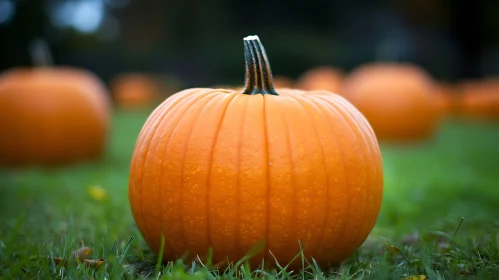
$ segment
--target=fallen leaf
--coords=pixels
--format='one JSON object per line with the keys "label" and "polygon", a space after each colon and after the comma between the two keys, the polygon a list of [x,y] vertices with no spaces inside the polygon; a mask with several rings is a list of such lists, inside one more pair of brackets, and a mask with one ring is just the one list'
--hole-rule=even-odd
{"label": "fallen leaf", "polygon": [[97,201],[101,201],[105,199],[107,195],[107,193],[105,189],[99,186],[93,185],[95,186],[90,186],[88,189],[88,193],[90,196],[92,198]]}
{"label": "fallen leaf", "polygon": [[104,264],[105,260],[101,258],[96,260],[86,259],[84,260],[84,264],[91,267],[98,268],[103,264]]}
{"label": "fallen leaf", "polygon": [[[103,264],[104,264],[105,260],[101,258],[101,259],[94,260],[85,258],[87,256],[91,254],[92,250],[90,247],[85,247],[83,241],[81,241],[81,248],[74,250],[71,254],[71,260],[76,264],[80,262],[89,267],[98,268]],[[64,258],[54,257],[53,260],[56,265],[61,265],[66,266],[67,262]]]}
{"label": "fallen leaf", "polygon": [[402,280],[425,280],[428,278],[424,275],[412,275],[414,276],[410,276],[402,278],[400,279]]}
{"label": "fallen leaf", "polygon": [[66,265],[66,261],[63,258],[55,257],[54,256],[53,260],[56,265]]}
{"label": "fallen leaf", "polygon": [[92,251],[92,249],[88,247],[81,247],[80,249],[76,250],[71,253],[71,256],[73,260],[78,260],[82,261],[84,260],[86,256],[90,255]]}

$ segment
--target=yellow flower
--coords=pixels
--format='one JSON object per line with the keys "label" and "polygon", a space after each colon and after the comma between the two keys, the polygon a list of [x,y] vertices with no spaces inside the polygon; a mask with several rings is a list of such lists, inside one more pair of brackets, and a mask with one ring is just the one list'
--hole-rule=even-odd
{"label": "yellow flower", "polygon": [[98,201],[102,201],[107,195],[107,194],[106,190],[99,186],[90,186],[88,190],[88,194],[95,200]]}
{"label": "yellow flower", "polygon": [[401,280],[425,280],[427,279],[425,275],[413,275],[415,276],[410,276],[402,278]]}

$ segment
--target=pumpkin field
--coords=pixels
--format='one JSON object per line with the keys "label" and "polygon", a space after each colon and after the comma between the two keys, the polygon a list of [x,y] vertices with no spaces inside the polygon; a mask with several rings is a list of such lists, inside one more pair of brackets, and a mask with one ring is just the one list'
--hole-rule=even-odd
{"label": "pumpkin field", "polygon": [[[490,17],[485,28],[471,19],[494,5],[408,1],[401,4],[362,1],[362,8],[347,7],[338,1],[317,1],[318,5],[289,3],[289,8],[271,1],[249,16],[243,4],[214,3],[191,6],[187,1],[171,3],[124,0],[24,1],[0,0],[0,36],[5,43],[0,62],[0,279],[389,279],[412,280],[455,279],[499,279],[499,61],[494,53],[494,42],[474,30],[495,30]],[[327,15],[299,18],[292,15],[304,11]],[[198,14],[198,18],[181,25],[185,14]],[[463,12],[470,26],[462,26]]]}
{"label": "pumpkin field", "polygon": [[[385,178],[383,203],[377,224],[364,245],[341,266],[333,270],[320,270],[316,267],[304,273],[307,279],[395,279],[415,275],[426,275],[428,279],[494,279],[499,272],[499,244],[497,215],[499,196],[499,172],[498,125],[482,122],[447,120],[432,140],[409,146],[381,145]],[[301,279],[302,272],[296,271],[292,273],[279,268],[266,273],[241,267],[223,271],[212,270],[201,265],[177,261],[164,266],[158,264],[156,255],[151,252],[135,226],[130,210],[127,190],[128,184],[129,162],[137,134],[149,114],[149,109],[131,113],[117,110],[113,113],[114,124],[108,152],[99,164],[83,164],[62,168],[32,168],[20,170],[1,169],[0,256],[2,279],[63,279],[118,279],[154,278],[169,279],[259,279]],[[67,258],[81,246],[81,241],[93,250],[88,258],[93,260],[104,259],[104,265],[99,269],[71,264],[67,267],[59,267],[51,260],[55,257]]]}

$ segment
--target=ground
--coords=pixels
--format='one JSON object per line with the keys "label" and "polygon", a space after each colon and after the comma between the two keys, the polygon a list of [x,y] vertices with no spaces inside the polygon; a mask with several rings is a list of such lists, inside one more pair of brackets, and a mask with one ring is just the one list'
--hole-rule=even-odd
{"label": "ground", "polygon": [[[304,272],[281,269],[266,272],[239,267],[224,271],[211,270],[198,265],[184,264],[180,261],[163,266],[158,263],[135,227],[128,203],[128,167],[136,137],[149,112],[144,111],[127,112],[117,111],[114,118],[112,135],[107,155],[102,162],[81,164],[62,168],[42,169],[38,168],[0,169],[0,279],[17,279],[125,279],[146,278],[179,279],[221,279],[246,278],[285,279],[289,278],[334,279],[399,279],[410,276],[416,279],[499,279],[499,124],[449,119],[442,125],[433,139],[409,145],[382,143],[381,148],[384,162],[385,188],[381,213],[373,232],[361,248],[338,268],[320,269],[312,264],[310,269]],[[103,264],[97,269],[71,263],[55,266],[54,257],[67,259],[71,252],[81,246],[80,241],[94,250],[87,257],[94,260],[104,258]]]}

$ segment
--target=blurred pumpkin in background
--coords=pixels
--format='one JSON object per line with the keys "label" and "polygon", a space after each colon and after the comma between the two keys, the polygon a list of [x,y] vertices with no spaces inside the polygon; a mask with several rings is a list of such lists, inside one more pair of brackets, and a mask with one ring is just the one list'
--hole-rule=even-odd
{"label": "blurred pumpkin in background", "polygon": [[158,95],[158,101],[162,101],[177,92],[182,88],[183,88],[183,81],[178,77],[172,74],[168,73],[159,73],[155,75],[154,74],[153,79],[155,80],[159,94]]}
{"label": "blurred pumpkin in background", "polygon": [[157,81],[152,75],[141,73],[126,73],[117,75],[111,82],[111,90],[114,101],[117,107],[121,108],[130,109],[147,108],[155,106],[160,102],[161,89]]}
{"label": "blurred pumpkin in background", "polygon": [[369,121],[379,139],[394,140],[409,140],[426,138],[434,133],[441,115],[435,98],[438,90],[432,78],[422,69],[416,65],[400,63],[384,63],[379,62],[362,65],[355,69],[345,81],[341,91],[343,95],[355,105]]}
{"label": "blurred pumpkin in background", "polygon": [[[156,108],[146,121],[138,137],[131,162],[129,182],[129,195],[132,212],[137,225],[145,240],[156,253],[163,249],[163,261],[172,261],[187,253],[189,258],[199,257],[203,261],[209,249],[213,248],[212,263],[237,262],[251,250],[250,261],[253,267],[259,266],[265,257],[265,264],[272,266],[276,260],[282,265],[288,264],[300,251],[300,244],[306,258],[313,258],[319,265],[338,264],[354,252],[364,241],[375,224],[381,205],[383,186],[382,162],[378,142],[368,122],[357,109],[341,96],[323,91],[305,91],[289,89],[274,89],[270,67],[264,49],[257,36],[249,36],[244,39],[246,66],[246,81],[243,90],[200,88],[187,89],[173,95]],[[295,260],[290,267],[301,268],[301,261]],[[165,242],[161,249],[162,234]]]}
{"label": "blurred pumpkin in background", "polygon": [[289,77],[282,75],[277,75],[273,77],[274,85],[275,88],[293,88],[295,83],[293,79]]}
{"label": "blurred pumpkin in background", "polygon": [[443,117],[454,115],[458,109],[458,92],[455,85],[443,82],[436,84],[436,88],[435,101]]}
{"label": "blurred pumpkin in background", "polygon": [[232,90],[242,90],[243,86],[239,85],[235,85],[221,84],[215,84],[217,85],[213,85],[209,88],[219,89]]}
{"label": "blurred pumpkin in background", "polygon": [[460,93],[459,96],[458,113],[461,117],[477,119],[494,120],[499,120],[499,79],[482,79],[480,80],[470,80],[461,82],[458,87]]}
{"label": "blurred pumpkin in background", "polygon": [[324,90],[340,94],[340,90],[344,75],[340,69],[330,66],[322,66],[313,68],[303,73],[298,79],[296,86],[299,89],[310,91],[313,90]]}
{"label": "blurred pumpkin in background", "polygon": [[[273,77],[274,85],[275,88],[293,88],[294,84],[294,83],[293,79],[283,75],[275,75],[277,76]],[[243,91],[244,87],[244,85],[230,85],[218,84],[220,85],[215,85],[210,88],[221,89],[227,89],[239,91]]]}
{"label": "blurred pumpkin in background", "polygon": [[105,149],[110,119],[110,102],[108,94],[102,82],[93,74],[85,70],[69,67],[51,66],[47,45],[42,41],[34,41],[32,48],[32,54],[36,67],[30,68],[17,68],[6,71],[0,75],[0,163],[4,165],[15,165],[32,164],[47,165],[68,163],[86,159],[94,159],[100,157]]}

